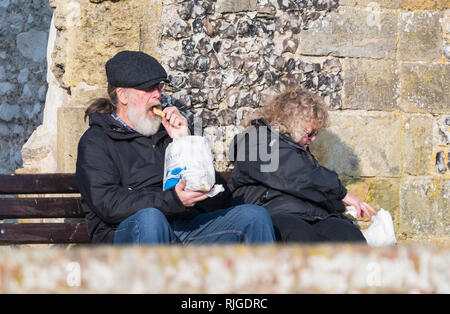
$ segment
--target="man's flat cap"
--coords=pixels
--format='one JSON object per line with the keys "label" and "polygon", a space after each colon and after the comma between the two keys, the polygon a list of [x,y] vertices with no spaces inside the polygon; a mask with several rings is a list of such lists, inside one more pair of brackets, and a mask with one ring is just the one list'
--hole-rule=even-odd
{"label": "man's flat cap", "polygon": [[165,70],[157,60],[151,56],[142,52],[136,51],[121,51],[108,61],[105,66],[108,83],[113,86],[118,87],[125,87],[139,89],[145,89],[162,81],[168,82],[167,78],[167,74]]}

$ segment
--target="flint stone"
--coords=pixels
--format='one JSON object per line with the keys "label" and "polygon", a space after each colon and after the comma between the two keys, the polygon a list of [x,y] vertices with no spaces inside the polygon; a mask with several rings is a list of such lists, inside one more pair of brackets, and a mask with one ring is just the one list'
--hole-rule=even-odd
{"label": "flint stone", "polygon": [[445,162],[445,155],[444,151],[441,151],[436,154],[435,165],[435,166],[437,173],[441,174],[441,175],[446,173],[447,170]]}
{"label": "flint stone", "polygon": [[234,125],[236,121],[236,114],[233,110],[229,109],[223,109],[218,112],[218,116],[219,120],[221,126],[232,125]]}
{"label": "flint stone", "polygon": [[176,74],[169,74],[168,77],[171,86],[177,89],[183,88],[186,84],[186,77],[184,74],[178,73]]}
{"label": "flint stone", "polygon": [[286,87],[295,87],[299,85],[302,80],[302,74],[300,73],[297,73],[293,74],[287,74],[283,76],[282,77],[280,81],[281,81],[281,85],[282,84]]}
{"label": "flint stone", "polygon": [[195,59],[194,65],[194,69],[199,72],[205,72],[209,70],[210,66],[210,60],[208,56],[202,55]]}
{"label": "flint stone", "polygon": [[334,74],[338,74],[341,70],[342,68],[341,63],[338,58],[335,58],[331,59],[327,59],[323,64],[322,68],[324,72],[328,72]]}
{"label": "flint stone", "polygon": [[223,79],[224,85],[228,87],[233,86],[237,84],[242,81],[243,77],[243,75],[241,74],[236,70],[232,68],[225,71],[223,77],[224,81]]}
{"label": "flint stone", "polygon": [[1,105],[0,103],[0,120],[7,122],[9,122],[13,120],[14,118],[18,118],[20,115],[20,108],[17,104],[13,105],[10,105],[6,103],[2,103]]}
{"label": "flint stone", "polygon": [[190,71],[194,70],[194,63],[193,58],[189,57],[182,56],[178,56],[171,59],[168,63],[169,67],[176,70],[183,71]]}
{"label": "flint stone", "polygon": [[191,18],[193,10],[194,4],[192,1],[185,1],[180,4],[181,6],[177,11],[178,15],[184,20],[188,20]]}
{"label": "flint stone", "polygon": [[195,46],[196,52],[200,53],[201,55],[205,55],[209,53],[213,48],[211,44],[209,39],[205,36],[198,40],[197,44]]}
{"label": "flint stone", "polygon": [[218,33],[219,29],[221,25],[221,21],[219,20],[214,19],[210,17],[208,17],[203,20],[203,26],[206,34],[210,37],[215,37]]}
{"label": "flint stone", "polygon": [[202,19],[198,18],[196,18],[192,23],[192,29],[194,33],[199,33],[203,32],[203,23]]}
{"label": "flint stone", "polygon": [[32,29],[30,31],[18,34],[16,38],[17,47],[23,56],[27,58],[31,59],[35,62],[41,61],[45,59],[46,55],[46,51],[48,36],[49,35],[45,32]]}
{"label": "flint stone", "polygon": [[185,22],[181,20],[182,21],[177,21],[175,22],[166,29],[166,34],[176,39],[180,39],[188,36],[191,30],[191,27]]}
{"label": "flint stone", "polygon": [[206,87],[220,87],[222,83],[222,73],[219,71],[208,71],[206,75],[205,86]]}
{"label": "flint stone", "polygon": [[295,54],[298,46],[298,40],[295,38],[285,38],[283,42],[283,53],[289,52]]}
{"label": "flint stone", "polygon": [[248,106],[255,107],[253,108],[259,107],[260,99],[260,93],[256,91],[253,89],[248,89],[242,88],[244,89],[241,89],[237,99],[237,107]]}
{"label": "flint stone", "polygon": [[193,39],[191,38],[186,39],[182,40],[182,50],[184,54],[184,55],[189,56],[193,56],[194,54],[195,43]]}
{"label": "flint stone", "polygon": [[244,61],[241,57],[236,55],[232,55],[231,58],[231,64],[232,68],[240,72],[241,72],[244,65]]}
{"label": "flint stone", "polygon": [[283,57],[281,56],[277,56],[279,57],[272,58],[271,61],[271,66],[277,70],[282,72],[285,66],[285,61]]}
{"label": "flint stone", "polygon": [[207,127],[212,126],[216,127],[220,125],[219,119],[218,118],[215,113],[207,109],[202,109],[198,115],[198,117],[200,117],[202,121],[202,126],[203,128]]}
{"label": "flint stone", "polygon": [[189,76],[189,80],[188,80],[191,87],[196,88],[203,88],[204,86],[205,79],[206,75],[202,73],[190,73]]}

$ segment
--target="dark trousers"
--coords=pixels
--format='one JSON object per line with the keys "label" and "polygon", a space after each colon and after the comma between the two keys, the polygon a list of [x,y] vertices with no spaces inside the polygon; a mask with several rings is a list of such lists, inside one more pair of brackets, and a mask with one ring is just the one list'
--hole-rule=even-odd
{"label": "dark trousers", "polygon": [[274,227],[277,242],[300,242],[304,243],[325,242],[358,242],[367,243],[363,235],[357,226],[347,219],[335,217],[330,217],[320,221],[310,222],[303,219],[298,215],[294,213],[274,213],[271,216]]}

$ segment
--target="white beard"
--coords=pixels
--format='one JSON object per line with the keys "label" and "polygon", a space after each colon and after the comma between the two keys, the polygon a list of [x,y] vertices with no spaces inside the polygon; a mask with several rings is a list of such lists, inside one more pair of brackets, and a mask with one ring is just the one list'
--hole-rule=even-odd
{"label": "white beard", "polygon": [[153,117],[149,117],[147,111],[143,112],[139,112],[134,105],[128,103],[126,111],[128,118],[132,123],[134,125],[134,129],[141,134],[145,136],[150,136],[155,134],[158,130],[160,126],[161,122],[161,117],[157,116]]}

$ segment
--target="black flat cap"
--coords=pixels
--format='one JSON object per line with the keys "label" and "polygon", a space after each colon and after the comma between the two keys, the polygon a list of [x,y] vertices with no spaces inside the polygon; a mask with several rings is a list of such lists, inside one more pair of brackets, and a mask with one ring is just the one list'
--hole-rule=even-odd
{"label": "black flat cap", "polygon": [[118,87],[125,87],[139,89],[145,89],[162,81],[168,82],[167,78],[167,74],[165,70],[157,60],[151,56],[142,52],[136,51],[121,51],[108,61],[105,66],[108,83],[113,86]]}

